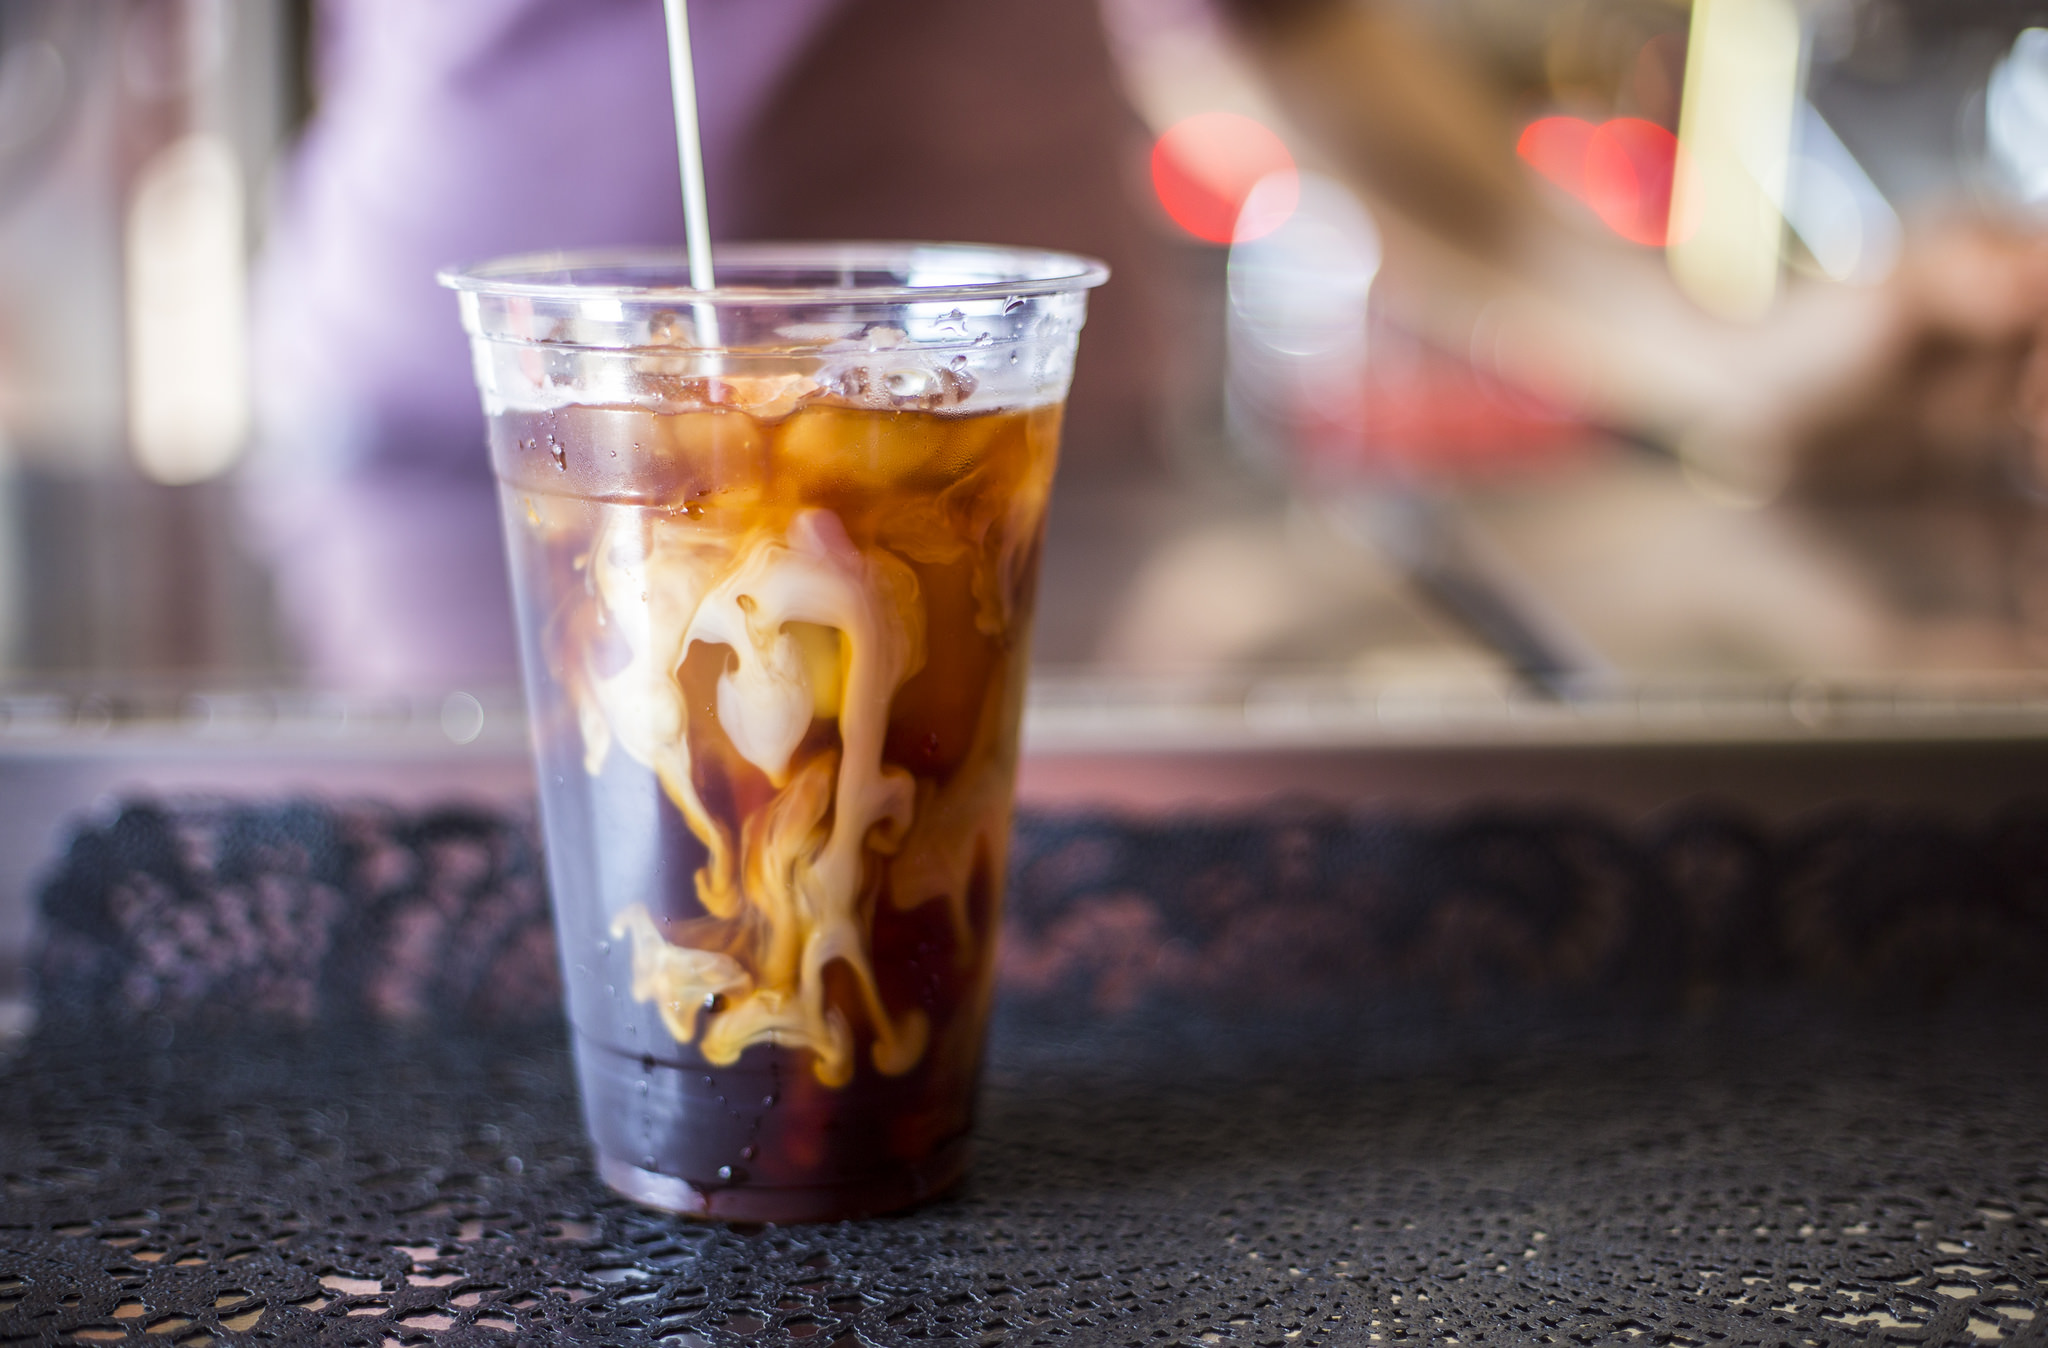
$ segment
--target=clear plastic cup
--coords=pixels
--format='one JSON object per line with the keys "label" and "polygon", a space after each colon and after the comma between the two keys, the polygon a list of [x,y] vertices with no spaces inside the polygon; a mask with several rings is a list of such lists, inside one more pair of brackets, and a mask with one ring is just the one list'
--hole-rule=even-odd
{"label": "clear plastic cup", "polygon": [[821,1220],[888,1211],[942,1192],[963,1173],[991,994],[1035,579],[1065,397],[1089,289],[1107,278],[1101,264],[1072,255],[960,245],[826,245],[734,247],[718,255],[718,290],[691,292],[680,253],[532,255],[444,273],[470,334],[504,512],[567,999],[587,1121],[604,1180],[633,1199],[674,1211],[757,1221]]}

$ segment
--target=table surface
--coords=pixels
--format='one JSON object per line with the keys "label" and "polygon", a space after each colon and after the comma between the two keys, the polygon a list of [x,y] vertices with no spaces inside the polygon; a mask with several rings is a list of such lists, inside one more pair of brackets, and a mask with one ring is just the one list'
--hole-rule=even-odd
{"label": "table surface", "polygon": [[0,1343],[463,1345],[512,1342],[1132,1344],[1602,1343],[1779,1344],[2048,1342],[2048,1023],[2037,1010],[1827,1020],[1808,1010],[1636,1027],[1436,1029],[1352,1012],[1299,1019],[1138,1014],[1083,1019],[1013,1005],[998,1018],[974,1172],[959,1192],[906,1217],[817,1227],[721,1227],[662,1217],[610,1196],[591,1175],[559,1029],[470,1038],[371,1031],[217,1040],[158,1021],[120,1038],[45,1037],[0,1071]]}

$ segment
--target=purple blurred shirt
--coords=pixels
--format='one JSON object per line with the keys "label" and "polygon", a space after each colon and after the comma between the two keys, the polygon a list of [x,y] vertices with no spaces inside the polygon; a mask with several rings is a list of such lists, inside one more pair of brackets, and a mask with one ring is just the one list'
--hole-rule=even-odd
{"label": "purple blurred shirt", "polygon": [[[432,281],[436,267],[519,251],[613,244],[680,244],[683,232],[661,0],[324,0],[319,14],[319,107],[281,186],[257,280],[259,415],[264,444],[252,485],[253,515],[314,678],[324,683],[415,687],[510,677],[512,655],[506,595],[478,403],[453,298]],[[744,136],[780,79],[839,0],[693,0],[691,14],[714,235],[745,187]]]}
{"label": "purple blurred shirt", "polygon": [[[476,400],[452,298],[431,279],[439,266],[524,250],[613,244],[680,243],[683,234],[661,0],[327,0],[320,11],[320,109],[298,149],[278,205],[258,283],[267,421],[338,465],[389,460],[479,468]],[[834,0],[695,0],[692,15],[714,232],[741,183],[740,144],[762,101]]]}

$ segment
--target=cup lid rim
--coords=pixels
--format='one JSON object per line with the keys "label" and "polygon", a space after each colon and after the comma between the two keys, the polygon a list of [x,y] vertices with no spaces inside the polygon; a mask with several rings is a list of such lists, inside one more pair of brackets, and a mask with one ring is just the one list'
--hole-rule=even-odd
{"label": "cup lid rim", "polygon": [[[537,251],[440,269],[435,276],[440,285],[464,293],[568,302],[604,299],[649,303],[767,306],[816,303],[936,301],[1045,296],[1094,288],[1109,279],[1110,267],[1095,258],[1059,251],[978,243],[866,242],[721,244],[714,247],[714,269],[905,270],[920,261],[972,277],[977,262],[989,278],[916,283],[773,286],[757,284],[721,285],[702,291],[687,285],[688,257],[682,248],[617,248]],[[675,275],[676,282],[577,281],[577,272],[615,272],[637,268]]]}

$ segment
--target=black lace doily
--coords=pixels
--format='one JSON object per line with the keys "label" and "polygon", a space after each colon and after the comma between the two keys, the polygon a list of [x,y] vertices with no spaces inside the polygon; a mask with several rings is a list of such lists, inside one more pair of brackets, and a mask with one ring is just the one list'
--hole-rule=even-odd
{"label": "black lace doily", "polygon": [[1775,1022],[1630,1046],[1574,1045],[1388,1066],[1350,1025],[1119,1022],[1077,1034],[1013,1016],[999,1026],[975,1169],[961,1193],[905,1217],[816,1228],[720,1228],[661,1218],[608,1195],[589,1172],[564,1051],[545,1038],[380,1037],[78,1046],[46,1039],[0,1078],[0,1341],[18,1343],[449,1345],[529,1343],[1165,1345],[2042,1343],[2048,1337],[2048,1035],[2038,1023],[1968,1021],[1847,1031]]}
{"label": "black lace doily", "polygon": [[[2048,1027],[2041,950],[2048,825],[2024,810],[1982,827],[1852,811],[1779,832],[1705,810],[1635,829],[1580,816],[1292,817],[1136,826],[1100,820],[1028,820],[1021,830],[1004,986],[972,1176],[957,1194],[904,1217],[813,1228],[708,1227],[637,1210],[594,1180],[534,932],[545,930],[525,826],[485,814],[221,806],[128,810],[92,823],[51,877],[43,1027],[0,1077],[0,1343],[432,1345],[590,1343],[907,1345],[1702,1344],[2048,1343]],[[405,954],[461,942],[455,968]]]}
{"label": "black lace doily", "polygon": [[[1117,1013],[1155,1002],[1287,1009],[1336,1002],[1481,1013],[1501,1006],[1669,1012],[1796,986],[1832,1003],[1935,1005],[1950,999],[2048,1001],[2048,808],[2018,807],[1984,824],[1962,824],[1923,814],[1847,808],[1775,831],[1731,810],[1699,806],[1637,827],[1577,812],[1482,811],[1449,818],[1326,812],[1152,822],[1028,815],[1017,826],[1000,975],[1010,996]],[[532,820],[457,807],[419,813],[303,802],[129,804],[83,826],[44,886],[40,996],[44,1015],[69,1020],[158,1016],[203,1022],[546,1024],[561,997]]]}

